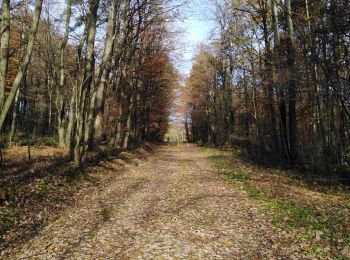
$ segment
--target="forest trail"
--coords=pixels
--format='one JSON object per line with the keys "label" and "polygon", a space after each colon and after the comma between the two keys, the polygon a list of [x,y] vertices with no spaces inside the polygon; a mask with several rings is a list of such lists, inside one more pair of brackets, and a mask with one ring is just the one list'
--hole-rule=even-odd
{"label": "forest trail", "polygon": [[219,259],[248,258],[259,259],[287,255],[287,248],[278,245],[279,235],[272,226],[268,217],[258,205],[240,190],[233,187],[214,170],[204,152],[194,145],[183,145],[181,146],[162,146],[146,161],[137,166],[131,166],[124,174],[119,175],[105,188],[93,193],[75,207],[68,210],[29,242],[13,250],[8,259],[28,258],[33,259],[172,259],[214,258]]}

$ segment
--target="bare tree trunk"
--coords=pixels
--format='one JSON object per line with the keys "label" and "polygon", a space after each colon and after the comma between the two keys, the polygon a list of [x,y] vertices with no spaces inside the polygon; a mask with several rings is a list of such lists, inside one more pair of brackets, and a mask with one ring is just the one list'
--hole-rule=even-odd
{"label": "bare tree trunk", "polygon": [[188,118],[187,112],[186,111],[185,118],[185,127],[187,142],[191,142],[189,131]]}
{"label": "bare tree trunk", "polygon": [[244,89],[244,95],[245,107],[246,111],[244,117],[244,134],[247,142],[248,144],[249,136],[249,132],[250,128],[249,121],[250,114],[248,117],[248,104],[250,103],[249,99],[248,88],[248,83],[246,79],[246,73],[244,70],[243,74],[244,82],[243,81]]}
{"label": "bare tree trunk", "polygon": [[287,23],[288,35],[287,42],[288,46],[287,51],[288,66],[289,76],[289,86],[288,90],[289,94],[289,127],[290,154],[290,161],[293,165],[295,163],[298,157],[298,150],[297,129],[296,106],[296,88],[295,69],[294,62],[295,64],[294,35],[294,31],[292,17],[291,0],[286,0],[286,11]]}
{"label": "bare tree trunk", "polygon": [[226,113],[225,118],[227,130],[227,140],[230,144],[231,138],[234,131],[234,112],[232,96],[232,79],[233,65],[230,57],[227,57],[227,59],[224,63],[224,71],[223,73],[225,74],[224,81],[225,79],[224,86],[224,98],[226,111],[224,112]]}
{"label": "bare tree trunk", "polygon": [[87,118],[84,120],[86,121],[85,126],[84,142],[85,150],[92,150],[93,146],[92,148],[93,140],[92,141],[93,124],[93,116],[96,97],[95,81],[93,80],[91,83],[90,90],[88,95],[89,99],[89,107],[87,108],[86,115]]}
{"label": "bare tree trunk", "polygon": [[[311,46],[312,71],[312,75],[314,86],[314,95],[315,99],[314,118],[316,126],[315,132],[314,134],[316,138],[317,136],[317,128],[319,132],[319,136],[321,137],[322,150],[322,153],[323,157],[326,157],[327,144],[325,134],[324,124],[323,119],[321,113],[321,103],[319,95],[320,90],[319,89],[319,78],[316,60],[317,59],[316,54],[314,43],[313,32],[310,19],[309,9],[309,5],[308,0],[305,0],[306,18],[308,22],[309,39],[309,43]],[[327,168],[327,158],[325,158],[324,162]]]}
{"label": "bare tree trunk", "polygon": [[[15,96],[22,80],[23,76],[26,72],[28,65],[30,61],[34,45],[36,35],[40,18],[42,7],[43,0],[36,0],[34,14],[33,12],[32,24],[30,29],[28,33],[28,41],[25,50],[23,58],[18,67],[18,71],[16,75],[10,92],[0,112],[0,131],[2,128],[5,120],[11,106],[15,98]],[[4,63],[6,61],[0,61]]]}
{"label": "bare tree trunk", "polygon": [[94,50],[96,30],[97,17],[97,13],[99,4],[99,0],[89,0],[89,8],[86,27],[87,37],[86,51],[85,60],[86,62],[84,74],[84,80],[77,90],[77,110],[76,112],[77,118],[75,138],[74,156],[75,166],[80,167],[82,163],[84,152],[85,154],[85,145],[81,143],[84,141],[84,133],[86,124],[85,120],[86,118],[86,114],[87,100],[90,87],[93,79],[94,69],[93,67],[94,63]]}
{"label": "bare tree trunk", "polygon": [[48,133],[50,133],[51,135],[50,128],[51,130],[52,116],[52,99],[53,93],[54,80],[49,78],[47,84],[48,100],[49,98],[48,103],[49,103],[48,106],[49,106],[48,111],[49,115],[48,116]]}
{"label": "bare tree trunk", "polygon": [[258,149],[258,159],[260,159],[261,151],[260,129],[259,114],[258,116],[257,107],[257,90],[256,92],[257,85],[257,81],[256,77],[254,61],[251,61],[252,80],[253,82],[253,102],[254,112],[254,116],[256,123],[256,137]]}
{"label": "bare tree trunk", "polygon": [[276,0],[271,0],[272,18],[272,22],[274,33],[274,45],[275,67],[276,72],[275,85],[277,90],[279,94],[279,100],[280,122],[280,131],[281,135],[282,147],[284,148],[285,154],[289,161],[289,148],[287,134],[286,111],[285,98],[285,94],[283,86],[281,80],[281,72],[280,49],[280,43],[279,30],[278,15],[276,3]]}
{"label": "bare tree trunk", "polygon": [[74,134],[74,127],[76,119],[75,114],[76,116],[75,106],[76,108],[76,93],[77,89],[76,85],[73,85],[73,89],[72,94],[70,101],[69,116],[68,122],[66,135],[65,138],[65,147],[69,149],[70,153],[70,157],[73,158],[73,154],[74,144],[73,140]]}
{"label": "bare tree trunk", "polygon": [[133,107],[134,99],[132,94],[131,92],[131,97],[128,104],[127,115],[127,119],[124,133],[123,142],[122,148],[125,149],[128,147],[129,143],[130,134],[131,126],[131,118]]}
{"label": "bare tree trunk", "polygon": [[274,91],[273,80],[275,77],[275,73],[273,68],[272,59],[273,57],[271,51],[268,28],[268,2],[264,0],[261,3],[263,8],[262,12],[263,34],[265,46],[264,64],[266,68],[268,73],[267,78],[266,89],[266,93],[268,101],[267,109],[270,117],[270,127],[272,138],[271,137],[272,151],[274,152],[278,151],[280,148],[276,126],[276,117],[274,105]]}
{"label": "bare tree trunk", "polygon": [[17,90],[13,107],[13,112],[12,117],[11,128],[9,134],[9,146],[11,147],[16,128],[17,112],[17,106],[19,95],[19,90]]}
{"label": "bare tree trunk", "polygon": [[64,101],[63,90],[65,82],[65,70],[64,66],[65,60],[65,51],[68,40],[70,29],[70,25],[72,0],[67,0],[66,15],[66,21],[65,32],[63,40],[60,47],[60,76],[59,85],[57,89],[57,105],[58,117],[57,115],[58,122],[58,126],[59,146],[62,148],[66,146],[65,137],[65,133],[64,120],[65,116],[64,107]]}
{"label": "bare tree trunk", "polygon": [[99,83],[97,88],[94,107],[94,119],[93,126],[94,124],[93,138],[94,148],[96,148],[100,145],[102,140],[103,120],[103,116],[105,100],[105,89],[109,74],[111,65],[111,61],[116,34],[116,23],[117,1],[111,0],[110,5],[108,23],[108,27],[106,37],[105,47],[103,55],[102,66],[102,71]]}
{"label": "bare tree trunk", "polygon": [[[1,28],[0,57],[0,110],[2,110],[5,99],[5,95],[6,81],[8,62],[9,48],[10,26],[10,0],[4,0],[2,1],[1,12],[1,25],[0,30]],[[1,131],[1,126],[0,129]]]}
{"label": "bare tree trunk", "polygon": [[118,105],[119,109],[119,117],[117,122],[116,133],[115,137],[114,146],[120,146],[121,140],[122,125],[123,107],[123,103],[122,103],[125,96],[123,91],[124,90],[120,89],[120,100]]}

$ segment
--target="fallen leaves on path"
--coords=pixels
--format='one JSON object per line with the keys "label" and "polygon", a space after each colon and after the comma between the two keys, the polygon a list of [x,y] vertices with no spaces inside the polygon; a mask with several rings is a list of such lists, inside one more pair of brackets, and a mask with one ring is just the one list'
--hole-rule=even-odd
{"label": "fallen leaves on path", "polygon": [[[290,193],[294,192],[293,180],[285,179],[279,176],[272,178],[274,185],[268,178],[272,173],[264,173],[259,169],[238,160],[233,164],[217,150],[204,152],[195,146],[163,146],[146,161],[137,160],[135,155],[123,154],[123,161],[128,160],[131,164],[125,168],[118,157],[99,164],[93,171],[118,167],[124,168],[123,174],[113,174],[106,183],[83,189],[75,196],[77,203],[48,225],[38,234],[27,242],[3,253],[3,259],[19,259],[23,258],[36,259],[135,259],[193,259],[313,259],[320,258],[331,259],[334,254],[335,242],[327,240],[328,233],[323,230],[307,226],[296,226],[280,225],[281,218],[284,223],[295,223],[294,214],[281,214],[295,209],[293,204],[288,204],[293,197]],[[321,193],[300,189],[297,198],[310,194],[312,202],[318,201],[318,196],[325,198],[335,198],[330,193],[324,197]],[[342,246],[339,253],[345,258],[350,248]],[[279,185],[285,189],[290,188],[283,193],[273,189]],[[296,214],[314,214],[297,208]],[[316,242],[324,246],[321,251],[316,247],[312,247]],[[115,162],[113,167],[109,166],[110,162]],[[146,153],[138,150],[138,155]],[[212,166],[212,159],[217,167]],[[271,194],[266,190],[271,188]]]}
{"label": "fallen leaves on path", "polygon": [[324,259],[348,259],[350,256],[348,249],[350,245],[350,220],[349,216],[350,208],[350,194],[343,186],[329,185],[308,182],[306,176],[299,172],[260,166],[242,158],[239,149],[232,149],[228,151],[206,148],[202,148],[203,152],[210,158],[218,172],[227,179],[229,180],[235,189],[239,188],[262,206],[269,215],[272,220],[273,225],[278,228],[283,235],[289,247],[293,248],[297,251],[302,249],[309,258]]}
{"label": "fallen leaves on path", "polygon": [[[27,258],[34,259],[59,258],[96,259],[123,259],[127,258],[160,259],[179,258],[213,258],[217,259],[285,257],[300,251],[282,247],[284,235],[275,228],[260,205],[239,190],[235,189],[213,170],[209,160],[194,146],[169,147],[163,146],[149,160],[131,168],[109,180],[109,184],[89,190],[90,195],[82,197],[80,202],[68,210],[60,217],[45,228],[36,236],[28,242],[4,253],[8,259]],[[132,160],[132,155],[124,154],[122,159]]]}
{"label": "fallen leaves on path", "polygon": [[100,190],[112,180],[126,168],[148,157],[155,148],[154,145],[148,143],[128,154],[133,158],[129,163],[118,157],[118,151],[109,151],[105,154],[88,154],[88,161],[86,167],[79,171],[66,159],[64,150],[52,147],[38,146],[31,148],[32,160],[27,162],[26,155],[26,147],[14,147],[6,150],[4,166],[0,168],[0,185],[0,255],[6,253],[6,249],[10,249],[29,240],[34,237],[48,224],[63,214],[67,208],[76,206],[87,196]]}

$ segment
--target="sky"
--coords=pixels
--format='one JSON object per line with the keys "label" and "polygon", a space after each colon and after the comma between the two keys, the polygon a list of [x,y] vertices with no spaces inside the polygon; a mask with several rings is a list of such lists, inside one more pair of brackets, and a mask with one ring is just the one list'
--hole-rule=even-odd
{"label": "sky", "polygon": [[[175,65],[183,76],[187,76],[190,72],[192,65],[192,59],[196,52],[197,47],[199,43],[208,43],[211,35],[215,27],[212,17],[212,5],[210,4],[211,0],[174,0],[180,2],[185,1],[189,2],[182,7],[181,6],[180,14],[181,14],[175,26],[181,31],[176,43],[181,55],[176,54]],[[63,10],[58,11],[57,8],[65,6],[61,3],[65,0],[59,0],[58,6],[56,1],[52,7],[53,2],[45,1],[45,5],[44,10],[54,9],[56,12],[50,12],[50,16],[57,18],[57,14],[61,14]],[[105,36],[103,32],[101,36],[102,38]],[[47,15],[47,11],[45,11],[45,15]]]}
{"label": "sky", "polygon": [[177,65],[180,72],[185,76],[189,74],[191,69],[192,63],[192,59],[196,52],[197,46],[201,43],[207,43],[215,27],[215,24],[211,18],[212,14],[211,8],[206,0],[193,0],[183,7],[183,13],[185,14],[185,18],[180,22],[178,26],[183,30],[179,37],[180,37],[178,44],[179,44],[183,47],[181,61]]}
{"label": "sky", "polygon": [[[181,11],[183,18],[175,24],[179,28],[181,32],[178,36],[177,45],[180,55],[176,54],[176,58],[174,59],[175,65],[183,77],[183,79],[189,75],[191,70],[193,57],[194,57],[197,51],[197,46],[201,43],[208,43],[216,25],[212,18],[212,8],[209,3],[210,0],[189,0],[189,3],[184,6]],[[172,123],[182,124],[183,119],[182,115],[174,111],[170,117]],[[180,100],[176,99],[175,104]]]}

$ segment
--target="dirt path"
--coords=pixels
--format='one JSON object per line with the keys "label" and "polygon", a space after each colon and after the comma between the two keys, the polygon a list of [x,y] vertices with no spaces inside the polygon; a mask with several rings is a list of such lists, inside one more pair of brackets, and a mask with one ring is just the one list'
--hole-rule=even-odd
{"label": "dirt path", "polygon": [[150,259],[196,259],[200,258],[221,259],[243,258],[258,259],[288,255],[288,251],[277,244],[279,236],[257,204],[240,191],[233,188],[214,171],[202,152],[197,147],[184,145],[180,147],[170,146],[163,146],[147,161],[129,168],[124,174],[118,176],[104,189],[94,193],[74,208],[68,211],[45,229],[36,237],[21,247],[9,252],[5,258],[12,259],[24,258],[37,259]]}

